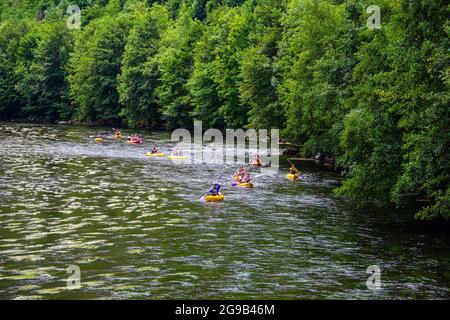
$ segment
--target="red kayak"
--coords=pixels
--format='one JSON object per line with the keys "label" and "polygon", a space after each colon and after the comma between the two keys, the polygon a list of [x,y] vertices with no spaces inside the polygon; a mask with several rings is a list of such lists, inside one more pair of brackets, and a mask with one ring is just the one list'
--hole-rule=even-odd
{"label": "red kayak", "polygon": [[138,145],[143,143],[143,139],[141,138],[128,138],[128,139],[127,143],[132,144]]}

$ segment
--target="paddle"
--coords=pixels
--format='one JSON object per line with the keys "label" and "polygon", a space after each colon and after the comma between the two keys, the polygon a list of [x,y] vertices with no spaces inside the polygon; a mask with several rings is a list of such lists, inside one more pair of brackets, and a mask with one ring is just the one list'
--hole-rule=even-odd
{"label": "paddle", "polygon": [[271,162],[270,160],[268,164],[263,164],[262,167],[264,168],[271,167]]}
{"label": "paddle", "polygon": [[252,180],[253,180],[261,176],[266,175],[262,173],[260,174],[253,177],[252,176]]}

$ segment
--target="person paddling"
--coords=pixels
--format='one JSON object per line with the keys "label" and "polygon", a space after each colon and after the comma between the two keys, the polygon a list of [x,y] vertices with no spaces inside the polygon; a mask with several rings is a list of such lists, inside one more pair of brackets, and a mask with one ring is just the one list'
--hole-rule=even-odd
{"label": "person paddling", "polygon": [[262,166],[262,163],[259,153],[256,153],[253,159],[252,164],[252,165],[257,166]]}
{"label": "person paddling", "polygon": [[251,173],[246,172],[244,173],[243,173],[241,177],[239,182],[242,184],[247,183],[251,183],[252,178],[250,174]]}
{"label": "person paddling", "polygon": [[208,194],[213,195],[211,196],[216,196],[220,195],[220,189],[221,187],[219,183],[218,182],[214,182],[211,187],[209,191],[208,190]]}
{"label": "person paddling", "polygon": [[245,173],[246,172],[246,168],[245,170],[244,166],[241,165],[235,172],[234,176],[237,177],[238,177]]}
{"label": "person paddling", "polygon": [[137,135],[135,134],[133,135],[127,139],[129,143],[136,144],[141,144],[143,141],[143,139]]}
{"label": "person paddling", "polygon": [[291,163],[290,172],[290,174],[294,175],[298,175],[299,173],[297,169],[293,163]]}
{"label": "person paddling", "polygon": [[158,154],[159,152],[159,151],[156,145],[155,144],[152,148],[150,153],[153,154]]}
{"label": "person paddling", "polygon": [[114,129],[113,128],[115,137],[121,137],[122,135],[121,131],[118,129]]}

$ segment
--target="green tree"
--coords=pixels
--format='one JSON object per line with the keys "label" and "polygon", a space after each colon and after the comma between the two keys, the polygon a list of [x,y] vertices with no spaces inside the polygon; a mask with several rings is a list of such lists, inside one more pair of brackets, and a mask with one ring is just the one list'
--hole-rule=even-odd
{"label": "green tree", "polygon": [[207,27],[202,37],[198,40],[194,50],[194,70],[187,84],[187,88],[189,89],[190,99],[193,106],[194,107],[191,115],[194,119],[202,121],[206,127],[217,128],[224,128],[224,121],[222,116],[220,115],[219,108],[223,101],[220,99],[216,84],[213,79],[213,72],[211,63],[214,59],[214,57],[211,53],[214,49],[217,43],[210,38],[210,29]]}
{"label": "green tree", "polygon": [[276,89],[279,81],[279,76],[277,70],[276,63],[278,56],[278,46],[282,36],[281,16],[285,10],[281,2],[277,0],[263,0],[258,2],[253,13],[255,20],[254,26],[249,36],[252,46],[245,50],[242,57],[239,87],[240,99],[242,104],[250,106],[249,114],[249,126],[255,128],[273,128],[282,129],[285,124],[285,116],[284,111],[279,103]]}
{"label": "green tree", "polygon": [[282,75],[282,80],[278,88],[278,92],[281,104],[286,111],[287,121],[287,127],[284,133],[292,139],[304,143],[304,154],[310,154],[321,149],[320,140],[333,125],[335,119],[332,108],[337,94],[329,78],[328,72],[335,64],[334,48],[338,46],[339,35],[343,34],[343,29],[346,25],[345,20],[345,7],[325,1],[303,0],[294,0],[289,2],[287,13],[283,19],[284,30],[280,48],[281,56],[278,66]]}
{"label": "green tree", "polygon": [[68,91],[65,68],[73,45],[72,36],[63,22],[48,22],[35,25],[21,41],[16,69],[16,74],[18,78],[16,86],[16,90],[26,102],[22,111],[24,116],[28,118],[37,119],[48,121],[53,121],[61,118],[68,119],[72,116],[73,111],[68,99]]}
{"label": "green tree", "polygon": [[30,27],[28,23],[24,21],[11,21],[2,22],[0,25],[0,118],[13,118],[17,117],[24,102],[20,95],[16,90],[16,85],[18,78],[15,71],[16,67],[17,53],[22,38],[28,31]]}
{"label": "green tree", "polygon": [[189,83],[190,92],[195,105],[194,116],[202,119],[206,119],[209,124],[219,124],[223,122],[226,126],[231,128],[244,127],[248,122],[248,106],[241,104],[239,97],[240,68],[243,52],[250,45],[248,36],[252,26],[252,14],[248,7],[231,8],[221,7],[211,13],[203,36],[199,41],[195,51],[195,71]]}
{"label": "green tree", "polygon": [[159,107],[155,91],[159,84],[159,75],[157,56],[160,43],[160,35],[167,27],[169,20],[168,11],[163,7],[159,5],[154,5],[151,11],[141,7],[136,8],[137,20],[128,37],[122,62],[122,70],[119,80],[118,89],[120,96],[120,101],[123,107],[121,113],[125,118],[128,125],[135,126],[155,127],[160,126],[161,118],[159,111]]}
{"label": "green tree", "polygon": [[199,22],[192,19],[190,12],[187,6],[183,4],[178,17],[172,25],[168,27],[162,35],[161,44],[157,58],[160,75],[160,84],[156,91],[161,110],[168,129],[173,129],[179,127],[187,128],[192,127],[191,113],[193,109],[190,99],[187,86],[187,82],[193,70],[193,58],[192,51],[199,36],[201,37],[202,27]]}
{"label": "green tree", "polygon": [[360,35],[362,43],[356,54],[358,61],[354,68],[354,83],[352,95],[346,102],[352,109],[344,121],[340,141],[343,152],[340,156],[340,163],[349,170],[345,180],[338,192],[356,198],[363,204],[375,203],[382,206],[388,205],[391,201],[391,191],[398,177],[402,159],[401,145],[402,133],[398,128],[399,113],[393,109],[396,94],[392,85],[395,81],[393,67],[387,53],[388,34],[393,31],[390,17],[395,10],[397,3],[388,0],[382,7],[383,13],[383,26],[381,30],[372,30],[364,28]]}
{"label": "green tree", "polygon": [[387,52],[395,69],[395,77],[392,82],[392,98],[395,102],[393,110],[401,115],[398,126],[403,134],[403,158],[401,175],[392,191],[392,198],[399,205],[411,204],[419,201],[424,208],[417,213],[418,219],[450,218],[450,136],[449,121],[450,117],[449,100],[450,74],[449,39],[448,14],[450,6],[446,1],[433,1],[429,0],[411,1],[402,1],[397,13],[393,18],[393,24],[390,35],[390,45]]}
{"label": "green tree", "polygon": [[106,16],[98,19],[89,24],[76,38],[74,51],[70,59],[69,71],[70,95],[73,100],[78,106],[77,117],[80,120],[85,120],[103,123],[116,123],[120,122],[120,118],[119,114],[120,110],[119,97],[117,90],[117,78],[120,72],[120,67],[123,53],[130,26],[130,15],[122,14],[111,16]]}

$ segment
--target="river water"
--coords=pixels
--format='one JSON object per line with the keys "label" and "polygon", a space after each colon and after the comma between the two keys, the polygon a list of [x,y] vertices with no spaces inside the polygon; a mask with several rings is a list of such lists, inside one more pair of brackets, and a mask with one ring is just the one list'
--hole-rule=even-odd
{"label": "river water", "polygon": [[[0,299],[7,299],[237,299],[387,299],[450,298],[450,238],[447,232],[434,233],[411,227],[395,211],[358,209],[353,201],[335,196],[332,191],[339,182],[339,175],[312,167],[301,167],[305,180],[294,182],[285,179],[287,167],[284,161],[280,171],[276,176],[257,176],[253,190],[231,188],[230,177],[236,166],[205,164],[178,164],[165,159],[149,159],[144,155],[154,141],[166,152],[172,144],[168,133],[142,132],[146,143],[142,146],[131,146],[122,141],[109,140],[98,145],[90,136],[108,129],[82,126],[47,126],[31,124],[0,123]],[[206,204],[198,201],[213,179],[221,175],[226,198],[224,203]],[[381,272],[381,289],[369,290],[365,282],[369,276],[366,271],[370,265],[379,265]],[[67,269],[71,264],[80,267],[81,289],[69,289]]]}

